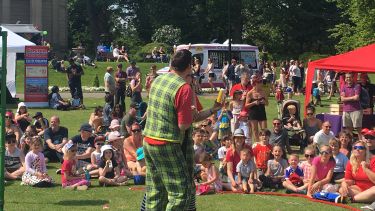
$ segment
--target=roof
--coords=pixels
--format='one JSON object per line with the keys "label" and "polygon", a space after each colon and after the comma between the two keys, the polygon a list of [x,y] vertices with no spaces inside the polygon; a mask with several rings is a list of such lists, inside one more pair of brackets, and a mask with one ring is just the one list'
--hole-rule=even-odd
{"label": "roof", "polygon": [[42,32],[38,30],[31,24],[2,24],[0,25],[14,32],[15,33],[40,33]]}
{"label": "roof", "polygon": [[[11,53],[24,53],[25,49],[25,46],[34,46],[35,44],[31,42],[16,34],[10,30],[2,26],[2,31],[8,31],[7,42],[7,51]],[[0,39],[0,51],[2,48],[2,39]]]}

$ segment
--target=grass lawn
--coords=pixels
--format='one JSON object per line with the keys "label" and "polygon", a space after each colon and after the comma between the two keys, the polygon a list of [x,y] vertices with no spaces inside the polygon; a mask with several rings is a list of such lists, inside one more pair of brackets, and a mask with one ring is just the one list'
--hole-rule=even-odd
{"label": "grass lawn", "polygon": [[[48,165],[48,169],[50,174],[59,185],[55,187],[46,189],[40,189],[24,186],[20,186],[20,182],[11,182],[6,185],[5,192],[5,210],[102,210],[103,204],[109,204],[110,209],[115,210],[139,210],[139,206],[144,192],[141,190],[129,190],[129,186],[123,187],[98,187],[98,182],[93,179],[93,186],[87,191],[82,192],[65,190],[60,187],[60,176],[54,173],[60,164],[53,163]],[[258,195],[223,194],[218,194],[214,195],[202,196],[197,197],[197,204],[198,210],[291,210],[295,209],[312,210],[342,210],[342,208],[309,201],[301,198]],[[103,105],[105,100],[91,99],[85,99],[87,110],[63,111],[59,111],[41,108],[37,109],[29,109],[29,113],[33,114],[37,111],[43,112],[44,116],[48,118],[53,115],[60,115],[61,124],[69,129],[69,137],[76,135],[79,127],[83,122],[87,122],[90,114],[97,105]],[[102,84],[102,76],[107,65],[115,66],[115,63],[99,63],[97,70],[89,67],[85,70],[85,75],[82,81],[84,85],[90,85],[95,75],[100,73],[100,83]],[[66,79],[64,74],[54,72],[50,70],[50,85],[55,84],[61,86],[66,86]],[[277,117],[276,103],[274,98],[270,98],[270,105],[267,107],[268,125],[271,126],[272,117]],[[23,71],[22,64],[18,63],[17,82],[17,91],[23,93]],[[207,96],[203,95],[200,99],[204,107],[208,108],[212,103],[216,96]],[[335,98],[328,102],[323,98],[324,107],[318,108],[318,112],[328,112],[327,105],[337,102]],[[143,72],[147,72],[149,68],[150,64],[139,64]],[[295,98],[302,102],[304,99],[302,95]],[[360,204],[350,204],[358,208]],[[164,64],[158,64],[158,68],[166,65]],[[15,110],[15,104],[10,108]],[[125,104],[129,105],[129,98]]]}

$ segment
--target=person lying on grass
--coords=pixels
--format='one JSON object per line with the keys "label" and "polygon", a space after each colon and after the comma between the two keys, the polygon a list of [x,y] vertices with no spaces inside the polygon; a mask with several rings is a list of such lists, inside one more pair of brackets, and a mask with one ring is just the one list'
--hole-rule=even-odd
{"label": "person lying on grass", "polygon": [[76,157],[77,147],[75,144],[71,143],[67,143],[65,146],[64,156],[64,160],[61,169],[61,175],[62,187],[68,189],[70,189],[75,190],[73,189],[82,190],[87,190],[89,185],[90,185],[90,182],[86,180],[85,175],[86,174],[77,174],[76,167]]}
{"label": "person lying on grass", "polygon": [[102,186],[117,186],[126,185],[127,183],[127,179],[125,176],[121,176],[120,174],[120,170],[118,166],[118,164],[114,157],[114,151],[111,145],[103,145],[101,149],[101,161],[99,165],[99,185]]}

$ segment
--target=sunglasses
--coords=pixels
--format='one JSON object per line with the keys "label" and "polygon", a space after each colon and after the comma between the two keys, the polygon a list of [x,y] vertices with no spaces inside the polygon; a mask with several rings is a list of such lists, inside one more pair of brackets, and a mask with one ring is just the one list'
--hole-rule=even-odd
{"label": "sunglasses", "polygon": [[273,125],[281,125],[281,123],[277,123],[279,122],[275,123],[277,122],[273,123]]}
{"label": "sunglasses", "polygon": [[209,126],[207,125],[200,125],[203,127]]}
{"label": "sunglasses", "polygon": [[7,141],[7,145],[8,144],[16,143],[16,140],[11,140]]}
{"label": "sunglasses", "polygon": [[326,128],[331,128],[331,126],[323,126]]}
{"label": "sunglasses", "polygon": [[375,140],[375,137],[371,136],[365,136],[364,135],[365,139],[371,140]]}
{"label": "sunglasses", "polygon": [[131,131],[135,133],[137,132],[141,132],[141,129],[135,129]]}
{"label": "sunglasses", "polygon": [[96,143],[96,145],[100,146],[104,145],[104,143]]}
{"label": "sunglasses", "polygon": [[313,115],[313,113],[307,113],[308,117],[309,116]]}
{"label": "sunglasses", "polygon": [[304,154],[305,158],[314,158],[316,156],[313,154],[305,154],[305,156]]}
{"label": "sunglasses", "polygon": [[362,146],[358,145],[360,146],[353,146],[353,149],[356,150],[365,150],[365,148],[366,147]]}
{"label": "sunglasses", "polygon": [[5,116],[6,119],[11,119],[11,117],[9,116]]}
{"label": "sunglasses", "polygon": [[330,155],[331,153],[331,151],[321,151],[320,154],[325,155]]}

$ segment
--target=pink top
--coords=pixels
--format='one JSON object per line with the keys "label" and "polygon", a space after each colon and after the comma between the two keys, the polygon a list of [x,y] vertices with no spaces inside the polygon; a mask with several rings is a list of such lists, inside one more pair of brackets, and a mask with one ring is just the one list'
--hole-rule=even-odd
{"label": "pink top", "polygon": [[322,180],[326,177],[328,173],[331,169],[333,170],[336,164],[334,159],[329,160],[327,164],[324,164],[320,162],[321,158],[320,156],[316,157],[315,157],[312,162],[312,165],[316,167],[316,178],[314,178],[318,181]]}
{"label": "pink top", "polygon": [[[346,97],[351,97],[356,95],[360,95],[361,89],[360,85],[358,84],[353,84],[350,88],[348,85],[344,85],[344,87],[341,92],[343,93],[340,95],[344,95]],[[361,109],[360,103],[359,99],[358,101],[351,101],[343,102],[343,111],[346,112],[350,112],[357,111]]]}
{"label": "pink top", "polygon": [[222,191],[222,183],[219,172],[218,171],[214,165],[213,163],[210,167],[211,168],[206,169],[207,176],[208,180],[211,180],[213,177],[215,170],[216,172],[217,178],[213,184],[212,182],[213,187],[214,187],[216,192]]}
{"label": "pink top", "polygon": [[303,161],[302,163],[301,161],[300,167],[302,168],[304,176],[304,179],[310,179],[311,175],[311,167],[312,165],[307,162],[309,161]]}

